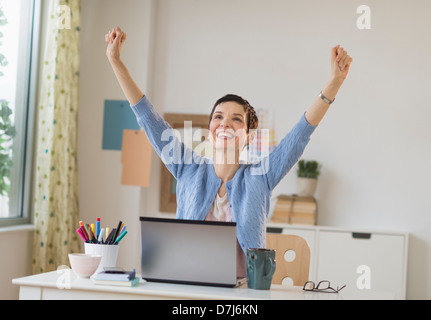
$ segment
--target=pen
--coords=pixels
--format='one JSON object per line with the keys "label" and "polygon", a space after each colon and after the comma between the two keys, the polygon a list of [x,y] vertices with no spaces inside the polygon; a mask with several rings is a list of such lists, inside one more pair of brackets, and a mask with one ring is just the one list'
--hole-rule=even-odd
{"label": "pen", "polygon": [[116,229],[116,231],[114,235],[114,237],[111,242],[112,243],[114,243],[118,236],[121,229],[122,220],[121,222],[120,220]]}
{"label": "pen", "polygon": [[87,242],[87,240],[83,234],[82,233],[81,229],[80,228],[76,230],[77,232],[83,240],[85,242]]}
{"label": "pen", "polygon": [[108,226],[106,229],[105,243],[107,243],[108,236],[109,236],[110,229]]}
{"label": "pen", "polygon": [[91,224],[91,228],[93,235],[96,235],[95,229],[95,225],[93,224]]}
{"label": "pen", "polygon": [[115,243],[117,231],[116,227],[115,229],[114,227],[112,236],[109,242],[110,245],[111,243],[111,245]]}
{"label": "pen", "polygon": [[82,233],[85,237],[88,242],[89,237],[87,232],[86,231],[84,226],[82,225],[80,228]]}
{"label": "pen", "polygon": [[111,244],[112,239],[115,234],[116,230],[115,228],[113,229],[112,229],[108,237],[105,242],[107,244]]}
{"label": "pen", "polygon": [[90,242],[95,243],[97,243],[97,241],[96,237],[95,237],[93,232],[91,228],[89,230]]}
{"label": "pen", "polygon": [[88,235],[91,233],[89,231],[90,227],[88,224],[84,224],[85,229]]}
{"label": "pen", "polygon": [[100,218],[97,218],[96,225],[96,236],[99,237],[100,233]]}
{"label": "pen", "polygon": [[103,244],[103,240],[104,228],[101,229],[103,230],[101,230],[98,238],[98,242],[99,244]]}
{"label": "pen", "polygon": [[125,231],[116,239],[115,244],[118,244],[127,233],[127,231]]}

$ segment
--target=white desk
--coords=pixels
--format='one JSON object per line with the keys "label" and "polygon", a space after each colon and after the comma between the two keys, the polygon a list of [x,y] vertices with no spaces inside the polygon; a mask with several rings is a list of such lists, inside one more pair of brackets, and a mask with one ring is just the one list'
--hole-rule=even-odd
{"label": "white desk", "polygon": [[75,276],[72,270],[63,270],[26,277],[12,280],[13,284],[20,286],[20,300],[72,300],[76,299],[83,300],[102,300],[113,299],[118,300],[151,299],[188,300],[186,299],[201,300],[252,300],[256,299],[273,300],[386,300],[395,298],[395,293],[364,291],[357,293],[341,292],[337,294],[329,293],[304,292],[301,287],[289,287],[278,285],[272,285],[271,290],[267,291],[248,289],[246,284],[238,288],[226,288],[199,286],[144,282],[135,287],[125,287],[96,285],[89,279],[81,279]]}

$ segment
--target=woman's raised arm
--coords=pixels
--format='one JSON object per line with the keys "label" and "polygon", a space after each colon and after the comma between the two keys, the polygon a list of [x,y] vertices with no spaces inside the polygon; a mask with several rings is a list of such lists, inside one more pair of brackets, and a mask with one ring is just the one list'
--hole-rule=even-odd
{"label": "woman's raised arm", "polygon": [[156,111],[149,100],[145,97],[132,78],[128,70],[121,59],[121,50],[126,39],[126,35],[120,28],[116,28],[106,34],[105,39],[108,44],[106,54],[122,89],[131,106],[131,109],[137,117],[137,121],[140,127],[144,129],[148,139],[159,156],[167,168],[178,181],[183,172],[184,164],[192,163],[192,159],[200,161],[200,157],[195,155],[191,149],[187,148],[183,142],[178,137],[168,122],[165,121]]}
{"label": "woman's raised arm", "polygon": [[318,97],[305,114],[306,120],[313,126],[317,126],[323,118],[331,104],[324,100],[325,99],[332,101],[334,100],[342,84],[347,77],[350,70],[350,67],[353,60],[342,47],[338,46],[332,48],[331,55],[331,78],[330,80],[322,91],[322,98]]}
{"label": "woman's raised arm", "polygon": [[120,85],[123,91],[131,106],[136,105],[144,96],[144,95],[135,82],[131,76],[127,68],[121,59],[121,50],[126,40],[127,35],[118,27],[110,31],[105,36],[105,40],[108,44],[106,54],[115,74]]}

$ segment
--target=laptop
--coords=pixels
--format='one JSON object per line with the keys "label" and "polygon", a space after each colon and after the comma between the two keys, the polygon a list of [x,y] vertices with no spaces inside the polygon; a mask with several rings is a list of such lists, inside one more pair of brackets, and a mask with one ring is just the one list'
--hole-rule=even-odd
{"label": "laptop", "polygon": [[236,260],[236,223],[171,219],[140,217],[141,233],[141,277],[147,281],[199,285],[227,287],[235,287],[244,283],[246,279],[237,279]]}

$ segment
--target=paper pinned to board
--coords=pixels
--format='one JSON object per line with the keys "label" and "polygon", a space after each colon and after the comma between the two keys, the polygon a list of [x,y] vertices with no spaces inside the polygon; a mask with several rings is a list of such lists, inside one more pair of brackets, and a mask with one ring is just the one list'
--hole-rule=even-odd
{"label": "paper pinned to board", "polygon": [[123,130],[127,129],[132,130],[140,130],[139,126],[137,122],[136,117],[130,107],[129,101],[113,100],[105,100],[104,105],[103,132],[102,150],[115,150],[122,151]]}
{"label": "paper pinned to board", "polygon": [[130,130],[124,130],[123,133],[122,150],[121,161],[123,165],[122,174],[122,179],[121,183],[124,185],[128,185],[145,187],[149,187],[151,170],[152,146],[147,137],[144,131]]}

